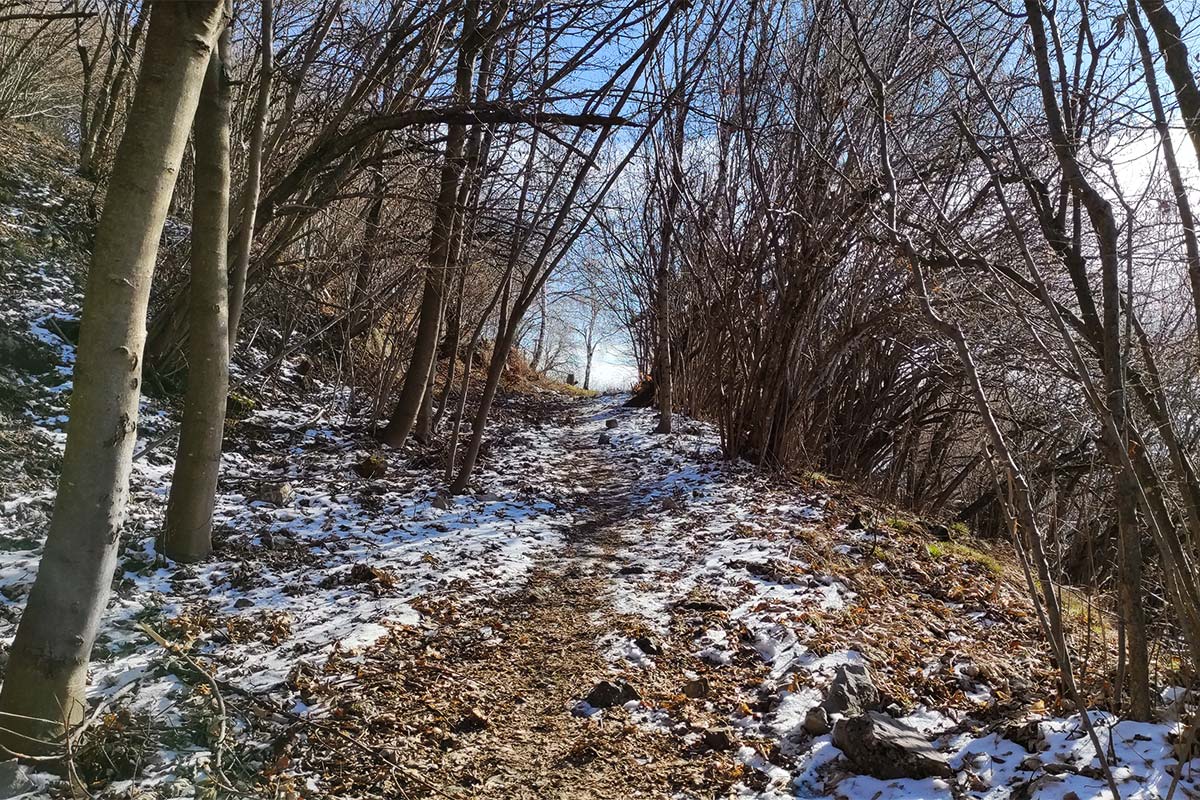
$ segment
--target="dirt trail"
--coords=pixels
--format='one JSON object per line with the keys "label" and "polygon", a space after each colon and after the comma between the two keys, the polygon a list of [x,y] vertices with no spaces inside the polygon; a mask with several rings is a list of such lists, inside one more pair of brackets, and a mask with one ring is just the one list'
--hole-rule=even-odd
{"label": "dirt trail", "polygon": [[[624,544],[619,526],[629,515],[636,486],[620,474],[594,435],[574,429],[561,450],[567,471],[588,491],[578,494],[577,522],[565,531],[563,546],[540,560],[523,589],[484,608],[458,609],[451,603],[428,611],[443,623],[431,636],[400,632],[370,651],[356,695],[341,699],[340,724],[359,734],[360,744],[351,746],[342,736],[323,736],[331,766],[345,777],[345,790],[372,791],[382,796],[523,798],[714,797],[726,791],[741,771],[729,754],[696,744],[694,734],[720,722],[721,715],[702,701],[676,715],[673,729],[636,724],[628,712],[619,706],[587,719],[573,710],[599,680],[618,677],[597,646],[605,635],[632,637],[649,633],[642,622],[616,613],[609,600],[609,583]],[[694,662],[685,643],[667,636],[655,669],[628,675],[649,707],[676,702]]]}

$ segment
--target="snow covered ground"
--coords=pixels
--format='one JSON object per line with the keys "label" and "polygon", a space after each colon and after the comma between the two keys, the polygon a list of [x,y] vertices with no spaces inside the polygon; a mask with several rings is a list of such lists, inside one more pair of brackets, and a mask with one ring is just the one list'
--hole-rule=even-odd
{"label": "snow covered ground", "polygon": [[[886,780],[851,774],[828,735],[814,737],[803,731],[806,712],[820,702],[837,666],[847,663],[867,664],[888,677],[895,666],[852,649],[814,651],[821,629],[820,612],[838,611],[856,603],[858,594],[837,575],[823,573],[802,557],[796,530],[820,529],[833,537],[825,543],[854,561],[867,563],[871,543],[865,533],[827,522],[823,494],[805,496],[764,482],[746,467],[718,462],[716,435],[700,423],[684,422],[684,432],[665,439],[644,433],[654,427],[652,412],[630,412],[612,434],[614,458],[635,467],[645,488],[639,513],[624,526],[628,562],[636,571],[614,575],[614,604],[621,612],[639,614],[653,626],[665,631],[680,598],[694,595],[713,600],[723,611],[723,625],[699,629],[693,644],[696,661],[721,669],[748,648],[768,665],[761,690],[773,698],[765,712],[745,707],[730,718],[749,742],[737,755],[769,778],[768,786],[758,791],[743,787],[743,796],[825,798],[840,800],[1011,800],[1098,800],[1111,796],[1092,745],[1077,716],[1049,717],[1039,703],[1003,726],[972,721],[972,705],[982,712],[993,702],[991,687],[974,671],[957,669],[967,703],[936,710],[899,696],[903,721],[928,736],[950,759],[956,777]],[[1192,727],[1176,722],[1180,705],[1163,709],[1163,723],[1135,723],[1100,712],[1091,713],[1123,798],[1138,800],[1169,797],[1177,764],[1174,741],[1195,736]],[[1200,758],[1185,764],[1174,797],[1200,797]],[[617,647],[607,650],[617,669],[646,666]],[[1035,733],[1024,738],[1032,750],[1003,736],[1030,722]],[[763,757],[773,743],[782,759]]]}
{"label": "snow covered ground", "polygon": [[[151,786],[172,797],[201,795],[213,753],[211,701],[154,635],[203,665],[225,688],[294,719],[329,719],[330,709],[305,699],[296,674],[336,659],[352,686],[357,655],[394,630],[433,629],[444,599],[489,601],[520,591],[534,567],[561,557],[566,532],[581,519],[591,491],[566,456],[581,440],[596,441],[623,490],[621,512],[606,520],[620,537],[605,597],[614,618],[633,619],[687,649],[689,678],[710,677],[734,695],[673,700],[650,697],[595,716],[627,714],[632,723],[697,744],[685,713],[697,705],[727,716],[746,772],[734,791],[747,798],[1090,800],[1108,796],[1095,753],[1076,719],[1037,699],[1035,675],[1048,673],[1036,642],[1014,644],[1013,633],[1023,623],[1021,595],[974,565],[935,559],[919,547],[916,556],[866,530],[848,528],[833,493],[776,483],[745,465],[724,463],[712,429],[684,419],[671,437],[652,436],[653,412],[621,409],[617,398],[578,402],[568,415],[559,399],[542,418],[510,417],[496,428],[472,496],[447,497],[437,468],[394,452],[382,455],[382,475],[358,468],[377,452],[348,406],[348,396],[285,369],[264,406],[233,425],[217,502],[215,557],[194,567],[166,564],[153,549],[171,478],[171,447],[157,447],[138,457],[113,597],[94,653],[89,691],[100,733],[153,733],[152,753],[114,772],[105,795],[123,797]],[[53,496],[53,466],[62,444],[74,351],[67,330],[80,310],[68,263],[37,256],[3,273],[0,324],[39,347],[48,369],[19,377],[32,400],[13,434],[20,460],[0,490],[0,647],[8,647],[34,575]],[[868,664],[888,692],[891,710],[949,754],[954,778],[882,780],[853,773],[829,737],[806,733],[804,719],[842,664]],[[1195,730],[1176,721],[1181,703],[1150,725],[1093,715],[1126,800],[1200,796],[1197,759],[1185,764],[1174,787],[1175,739],[1192,756]],[[17,204],[0,208],[0,223],[23,235],[37,235],[62,202],[48,190],[30,188]],[[274,729],[234,714],[229,739],[240,743],[236,756],[249,771],[269,767]],[[616,631],[594,643],[616,674],[632,678],[660,668],[656,658]],[[139,451],[170,427],[171,417],[161,405],[144,401]],[[310,775],[298,791],[319,794],[323,785]],[[30,205],[45,208],[44,218],[28,219]],[[890,606],[913,603],[906,617]],[[907,587],[885,596],[879,587]]]}

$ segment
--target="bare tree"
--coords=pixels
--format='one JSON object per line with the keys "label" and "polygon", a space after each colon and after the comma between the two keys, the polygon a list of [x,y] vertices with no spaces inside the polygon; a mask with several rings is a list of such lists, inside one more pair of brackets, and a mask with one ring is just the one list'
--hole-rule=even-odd
{"label": "bare tree", "polygon": [[129,126],[118,153],[96,237],[86,293],[66,447],[53,519],[41,563],[10,653],[0,704],[8,722],[1,739],[11,753],[43,749],[45,736],[81,719],[88,659],[109,592],[126,505],[137,420],[147,301],[160,237],[209,59],[224,21],[224,2],[210,0],[183,4],[159,4],[153,13]]}
{"label": "bare tree", "polygon": [[179,562],[203,560],[211,551],[212,520],[221,458],[229,375],[229,312],[227,270],[227,247],[230,193],[230,87],[225,65],[229,49],[228,27],[211,56],[195,118],[195,186],[191,236],[191,256],[189,360],[188,380],[178,450],[160,544],[163,553]]}

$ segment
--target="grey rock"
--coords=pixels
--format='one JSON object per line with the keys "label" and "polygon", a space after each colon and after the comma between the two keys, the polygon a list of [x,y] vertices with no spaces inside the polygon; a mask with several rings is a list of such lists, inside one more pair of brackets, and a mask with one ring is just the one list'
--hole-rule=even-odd
{"label": "grey rock", "polygon": [[719,728],[704,731],[702,738],[702,743],[708,750],[717,751],[726,751],[732,749],[736,746],[736,740],[732,734],[728,729]]}
{"label": "grey rock", "polygon": [[806,714],[803,726],[808,733],[814,736],[820,736],[829,733],[831,728],[828,712],[822,706],[816,706],[810,709]]}
{"label": "grey rock", "polygon": [[640,700],[640,694],[627,682],[622,680],[614,681],[601,681],[590,691],[585,700],[591,707],[604,709],[622,705],[629,702]]}
{"label": "grey rock", "polygon": [[35,791],[39,786],[31,779],[28,768],[14,760],[0,762],[0,798],[14,798]]}
{"label": "grey rock", "polygon": [[354,465],[353,469],[356,474],[363,478],[370,479],[379,479],[386,476],[388,464],[385,457],[380,453],[374,453],[368,455]]}
{"label": "grey rock", "polygon": [[476,732],[484,729],[488,727],[490,723],[486,716],[478,708],[470,708],[464,715],[455,725],[455,730],[465,733]]}
{"label": "grey rock", "polygon": [[848,717],[857,716],[871,710],[876,710],[880,702],[880,695],[872,680],[868,669],[862,664],[845,664],[838,667],[833,681],[821,706],[829,717],[838,714]]}
{"label": "grey rock", "polygon": [[290,505],[295,496],[295,491],[291,484],[286,482],[275,484],[268,483],[261,485],[258,499],[266,503],[281,507]]}
{"label": "grey rock", "polygon": [[1018,722],[1007,727],[1002,733],[1002,737],[1017,744],[1030,753],[1036,753],[1041,749],[1042,737],[1040,723],[1037,719],[1023,722]]}
{"label": "grey rock", "polygon": [[634,644],[645,654],[653,656],[661,656],[664,652],[663,647],[660,642],[653,638],[648,636],[641,636],[634,640]]}
{"label": "grey rock", "polygon": [[183,778],[179,778],[166,785],[163,791],[163,796],[169,798],[180,798],[193,797],[195,792],[195,787],[193,783]]}
{"label": "grey rock", "polygon": [[1064,762],[1050,762],[1043,765],[1044,771],[1050,775],[1059,775],[1079,772],[1078,768],[1071,764]]}
{"label": "grey rock", "polygon": [[606,433],[601,433],[598,439],[598,444],[603,445],[607,445],[612,443],[612,438],[610,434]]}
{"label": "grey rock", "polygon": [[907,778],[950,777],[953,773],[946,755],[939,752],[916,730],[884,714],[873,711],[846,719],[838,720],[833,728],[833,741],[858,772],[885,780]]}
{"label": "grey rock", "polygon": [[608,419],[605,424],[607,429],[615,429],[618,425],[618,421],[615,419]]}

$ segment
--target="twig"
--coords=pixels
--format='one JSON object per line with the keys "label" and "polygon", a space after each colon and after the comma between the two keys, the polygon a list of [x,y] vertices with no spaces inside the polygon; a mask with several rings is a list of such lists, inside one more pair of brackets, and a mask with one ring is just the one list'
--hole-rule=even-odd
{"label": "twig", "polygon": [[213,758],[212,773],[214,780],[221,788],[231,792],[236,792],[223,772],[222,767],[223,744],[227,730],[227,711],[218,680],[207,670],[202,667],[193,657],[168,641],[145,623],[138,623],[137,627],[167,651],[181,658],[204,678],[212,691],[212,695],[216,703],[219,716],[219,731],[213,749]]}

